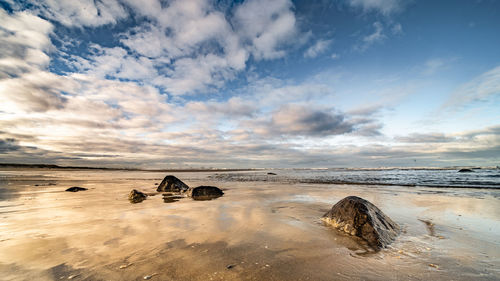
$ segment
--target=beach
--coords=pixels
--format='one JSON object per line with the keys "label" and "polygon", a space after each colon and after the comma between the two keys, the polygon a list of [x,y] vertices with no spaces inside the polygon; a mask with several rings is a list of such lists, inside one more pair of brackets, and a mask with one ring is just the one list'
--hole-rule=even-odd
{"label": "beach", "polygon": [[[236,180],[225,172],[177,172],[173,174],[190,186],[213,185],[222,189],[225,195],[214,200],[200,201],[184,198],[171,202],[155,192],[156,186],[168,173],[163,172],[98,170],[5,168],[0,171],[0,271],[2,280],[279,280],[500,280],[500,190],[495,188],[457,188],[364,184],[334,184],[293,182],[277,180]],[[370,201],[402,227],[402,232],[392,244],[380,251],[372,251],[352,237],[340,233],[322,221],[321,216],[340,200],[352,194]],[[151,194],[144,202],[133,204],[126,199],[132,188]],[[66,187],[82,186],[89,190],[78,192],[65,192]],[[250,172],[262,178],[273,177],[263,170]]]}

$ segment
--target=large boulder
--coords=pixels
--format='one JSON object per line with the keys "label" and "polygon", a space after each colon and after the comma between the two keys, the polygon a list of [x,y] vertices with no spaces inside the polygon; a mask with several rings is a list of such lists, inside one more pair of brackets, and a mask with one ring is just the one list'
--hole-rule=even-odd
{"label": "large boulder", "polygon": [[157,188],[158,193],[159,192],[184,192],[188,190],[189,186],[176,177],[172,175],[167,175],[160,184]]}
{"label": "large boulder", "polygon": [[213,186],[197,186],[199,187],[189,188],[187,192],[187,195],[195,200],[210,200],[222,196],[223,194],[222,190],[217,187]]}
{"label": "large boulder", "polygon": [[337,202],[323,217],[323,220],[338,229],[351,235],[356,236],[366,241],[368,245],[377,250],[385,247],[395,240],[400,231],[400,227],[373,204],[368,201],[356,196],[349,196]]}
{"label": "large boulder", "polygon": [[147,197],[148,196],[144,193],[135,189],[133,189],[129,194],[128,199],[129,199],[131,203],[139,203],[146,199]]}

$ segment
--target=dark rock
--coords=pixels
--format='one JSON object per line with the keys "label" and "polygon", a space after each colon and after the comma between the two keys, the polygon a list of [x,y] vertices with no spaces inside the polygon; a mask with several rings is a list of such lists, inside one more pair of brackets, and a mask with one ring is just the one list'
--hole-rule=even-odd
{"label": "dark rock", "polygon": [[199,187],[190,188],[188,189],[187,194],[188,196],[193,198],[195,200],[209,200],[217,198],[223,195],[223,194],[222,190],[217,187],[213,186],[197,186]]}
{"label": "dark rock", "polygon": [[133,189],[129,194],[128,198],[131,202],[132,203],[139,203],[146,199],[147,197],[148,196],[144,193],[135,189]]}
{"label": "dark rock", "polygon": [[66,191],[71,192],[86,191],[87,189],[88,188],[78,187],[74,186],[76,187],[71,187],[65,190]]}
{"label": "dark rock", "polygon": [[471,172],[475,172],[473,170],[469,169],[461,169],[457,172],[462,173],[467,172],[467,173]]}
{"label": "dark rock", "polygon": [[167,175],[160,184],[157,188],[158,193],[159,192],[184,192],[188,190],[189,186],[187,185],[179,179],[174,176],[170,175]]}
{"label": "dark rock", "polygon": [[373,204],[366,200],[355,196],[349,196],[339,201],[323,216],[323,220],[338,229],[351,235],[356,236],[366,241],[368,245],[377,250],[385,247],[391,243],[396,238],[400,231],[400,227]]}
{"label": "dark rock", "polygon": [[226,266],[227,269],[231,269],[235,267],[235,265],[234,264],[230,264]]}
{"label": "dark rock", "polygon": [[277,174],[272,172],[268,172],[267,175],[277,175]]}

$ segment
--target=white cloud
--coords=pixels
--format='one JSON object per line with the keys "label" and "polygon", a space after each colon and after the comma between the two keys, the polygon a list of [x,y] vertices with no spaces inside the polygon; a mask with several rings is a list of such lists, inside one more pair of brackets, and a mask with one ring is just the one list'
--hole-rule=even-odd
{"label": "white cloud", "polygon": [[442,70],[449,66],[449,65],[454,59],[435,58],[427,60],[424,64],[422,74],[426,75],[430,75],[434,74],[440,70]]}
{"label": "white cloud", "polygon": [[394,13],[399,12],[403,9],[407,1],[405,0],[348,0],[349,5],[356,8],[361,8],[364,12],[368,12],[375,11],[384,15],[388,16]]}
{"label": "white cloud", "polygon": [[444,105],[444,108],[452,108],[461,107],[469,103],[483,101],[487,101],[492,98],[500,95],[500,66],[498,66],[482,74],[468,82],[460,86],[457,90],[453,92],[448,100]]}
{"label": "white cloud", "polygon": [[291,9],[293,5],[289,0],[266,1],[264,0],[248,0],[238,7],[235,12],[235,16],[234,20],[237,25],[237,32],[249,47],[252,54],[258,59],[273,59],[285,56],[285,51],[279,48],[284,44],[288,43],[298,33],[295,16]]}
{"label": "white cloud", "polygon": [[321,54],[325,52],[331,44],[333,40],[327,40],[319,39],[315,44],[311,46],[305,51],[304,56],[304,57],[309,58],[314,58]]}
{"label": "white cloud", "polygon": [[405,32],[403,32],[403,28],[401,24],[399,23],[397,23],[392,26],[391,30],[394,35],[401,35]]}
{"label": "white cloud", "polygon": [[384,33],[384,28],[381,22],[374,22],[373,25],[374,31],[371,33],[363,37],[360,44],[354,46],[354,49],[362,52],[366,50],[371,46],[376,43],[377,43],[381,42],[387,38],[385,34]]}
{"label": "white cloud", "polygon": [[373,33],[364,37],[363,40],[367,45],[370,45],[376,42],[378,42],[384,39],[385,37],[385,35],[383,33],[383,27],[381,23],[380,22],[376,22],[372,24],[374,28],[375,29]]}
{"label": "white cloud", "polygon": [[[67,61],[79,71],[83,70],[98,76],[141,80],[145,79],[174,95],[190,95],[201,92],[209,92],[219,87],[245,69],[248,60],[252,55],[257,60],[282,58],[286,53],[286,47],[299,35],[292,2],[288,0],[269,1],[257,0],[250,0],[235,5],[230,14],[225,14],[217,9],[210,0],[190,0],[163,2],[155,0],[137,1],[100,0],[64,1],[42,0],[44,1],[32,1],[32,12],[71,28],[95,27],[105,25],[115,25],[120,21],[131,17],[147,19],[138,26],[132,27],[118,36],[120,41],[126,48],[101,48],[90,57],[80,58],[74,56]],[[31,52],[32,62],[48,64],[48,58]],[[66,44],[63,51],[67,54],[71,54],[71,48]],[[2,62],[5,66],[15,62],[10,60]],[[12,5],[16,9],[25,9],[20,5]]]}
{"label": "white cloud", "polygon": [[31,3],[41,15],[55,21],[67,26],[83,27],[86,26],[99,26],[107,24],[113,24],[122,19],[128,16],[125,8],[116,0],[101,0],[97,1],[91,0],[65,1],[44,0],[39,1],[30,1]]}
{"label": "white cloud", "polygon": [[34,69],[46,68],[51,60],[47,54],[52,46],[49,36],[53,30],[53,25],[49,22],[25,12],[16,13],[12,15],[8,15],[4,10],[0,9],[0,17],[2,21],[0,28],[0,78],[14,77]]}

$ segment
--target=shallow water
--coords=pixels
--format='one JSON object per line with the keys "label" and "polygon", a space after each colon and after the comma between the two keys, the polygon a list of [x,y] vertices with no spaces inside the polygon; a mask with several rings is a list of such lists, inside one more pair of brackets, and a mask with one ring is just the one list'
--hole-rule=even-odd
{"label": "shallow water", "polygon": [[[500,276],[500,208],[499,189],[439,188],[394,186],[321,184],[281,181],[232,181],[208,172],[174,174],[189,185],[217,185],[225,191],[224,197],[208,201],[196,201],[186,198],[165,201],[163,195],[150,196],[142,203],[132,204],[126,198],[132,188],[152,193],[165,174],[149,172],[74,170],[0,170],[0,269],[2,280],[69,280],[138,280],[152,274],[151,280],[423,280],[498,280]],[[356,240],[336,232],[319,219],[334,203],[348,195],[357,195],[372,202],[403,227],[404,231],[390,247],[377,253],[369,252]],[[70,186],[81,186],[90,190],[75,193],[63,191]],[[259,176],[268,176],[263,170]],[[432,230],[426,222],[432,223]]]}

